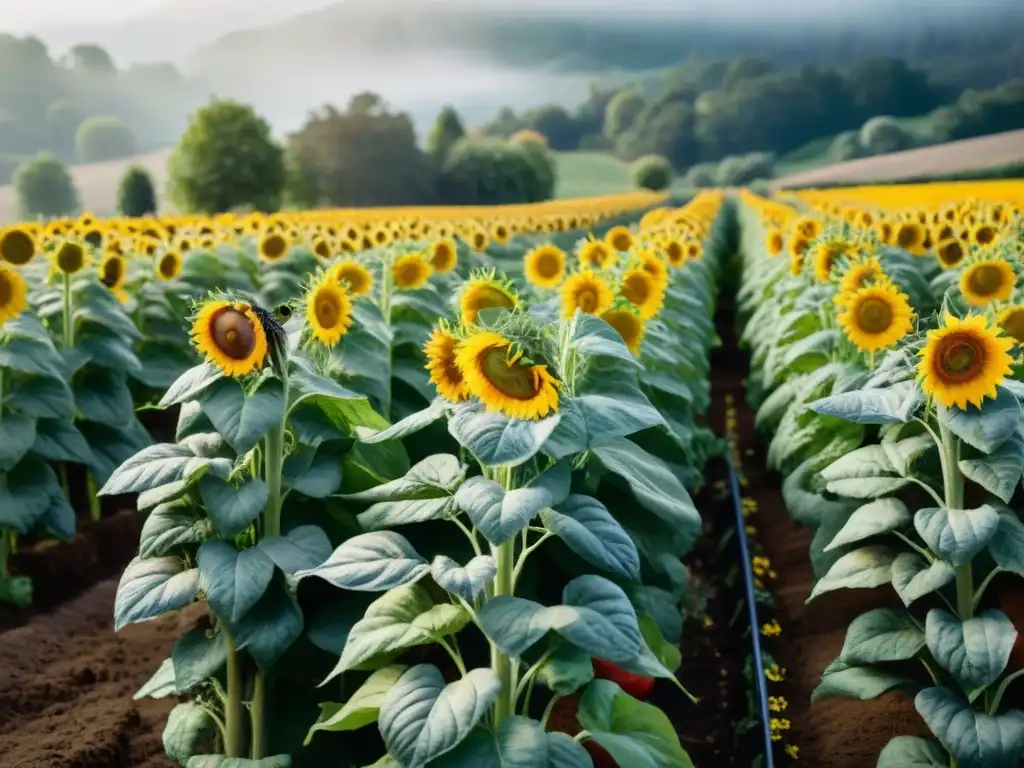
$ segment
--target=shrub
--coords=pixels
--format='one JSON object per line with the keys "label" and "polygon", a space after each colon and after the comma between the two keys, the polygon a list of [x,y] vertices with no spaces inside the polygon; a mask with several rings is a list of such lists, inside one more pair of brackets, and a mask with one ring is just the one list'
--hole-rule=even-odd
{"label": "shrub", "polygon": [[604,135],[613,140],[633,127],[645,106],[645,99],[641,93],[633,89],[624,89],[615,95],[609,102],[606,108],[603,129]]}
{"label": "shrub", "polygon": [[427,139],[427,150],[430,155],[442,161],[454,144],[465,135],[465,130],[457,112],[452,107],[444,107],[438,115]]}
{"label": "shrub", "polygon": [[717,163],[698,163],[689,168],[683,178],[685,186],[696,188],[714,187],[716,184],[716,179]]}
{"label": "shrub", "polygon": [[170,197],[185,212],[216,213],[247,205],[258,211],[274,211],[280,207],[285,181],[284,149],[272,139],[269,124],[250,107],[230,100],[212,102],[195,113],[168,162]]}
{"label": "shrub", "polygon": [[156,213],[157,209],[157,202],[155,189],[150,175],[144,168],[133,165],[126,169],[120,180],[118,189],[117,208],[124,217],[140,217]]}
{"label": "shrub", "polygon": [[62,98],[50,104],[45,113],[44,122],[46,133],[46,142],[49,149],[60,156],[68,158],[73,157],[75,150],[76,134],[84,119],[82,112],[72,103]]}
{"label": "shrub", "polygon": [[913,145],[913,139],[910,133],[903,128],[899,124],[893,117],[885,116],[877,116],[865,122],[860,131],[859,137],[861,145],[868,154],[875,155],[901,151]]}
{"label": "shrub", "polygon": [[535,202],[550,198],[553,192],[555,179],[554,166],[549,151],[533,143],[524,144],[497,139],[466,139],[460,141],[452,148],[443,167],[439,184],[440,195],[444,203],[463,205],[492,205],[522,202]]}
{"label": "shrub", "polygon": [[719,186],[739,186],[748,184],[756,180],[769,179],[774,176],[774,169],[775,157],[770,153],[757,152],[748,154],[727,157],[718,164],[716,171],[716,181]]}
{"label": "shrub", "polygon": [[614,142],[603,134],[594,133],[585,135],[580,139],[578,149],[582,151],[610,151],[614,149]]}
{"label": "shrub", "polygon": [[109,116],[95,116],[87,119],[80,124],[75,135],[75,143],[77,158],[83,162],[99,162],[127,157],[137,152],[137,143],[133,133],[120,119]]}
{"label": "shrub", "polygon": [[537,131],[532,129],[523,129],[516,132],[511,138],[512,142],[523,143],[534,143],[539,145],[544,148],[548,148],[548,142],[546,137]]}
{"label": "shrub", "polygon": [[828,156],[833,161],[841,162],[855,159],[861,156],[863,151],[858,132],[854,131],[848,131],[840,134],[835,137],[829,147]]}
{"label": "shrub", "polygon": [[647,155],[636,160],[631,167],[631,174],[634,185],[639,188],[657,191],[665,190],[671,185],[673,177],[673,168],[666,158],[656,155]]}
{"label": "shrub", "polygon": [[49,154],[41,153],[21,163],[14,174],[13,181],[21,215],[25,219],[41,217],[54,217],[71,215],[79,209],[79,198],[72,179],[65,165]]}

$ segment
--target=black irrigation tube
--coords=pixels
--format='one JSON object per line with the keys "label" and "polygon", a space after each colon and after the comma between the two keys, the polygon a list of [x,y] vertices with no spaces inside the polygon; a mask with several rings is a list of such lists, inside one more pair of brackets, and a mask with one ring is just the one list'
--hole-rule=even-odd
{"label": "black irrigation tube", "polygon": [[764,662],[759,640],[759,626],[749,545],[743,516],[740,489],[735,469],[732,463],[731,457],[727,454],[725,458],[727,463],[730,488],[736,521],[737,533],[743,564],[742,568],[750,626],[755,678],[761,718],[761,723],[765,750],[763,768],[774,768],[774,759]]}

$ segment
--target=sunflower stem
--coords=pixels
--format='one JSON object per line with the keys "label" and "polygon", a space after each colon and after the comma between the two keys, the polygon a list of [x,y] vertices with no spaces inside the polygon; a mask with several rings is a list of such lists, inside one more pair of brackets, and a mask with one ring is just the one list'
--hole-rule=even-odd
{"label": "sunflower stem", "polygon": [[[281,420],[265,437],[264,464],[265,479],[269,490],[268,501],[262,520],[262,541],[280,537],[282,528],[283,466],[285,455],[285,435],[287,428],[287,407],[285,407]],[[252,759],[260,760],[265,756],[266,742],[266,714],[267,682],[264,670],[257,668],[251,709],[252,731]],[[289,400],[289,382],[286,370],[281,377],[283,391],[282,396],[286,405]]]}
{"label": "sunflower stem", "polygon": [[[950,431],[941,415],[938,419],[940,442],[940,454],[944,485],[945,509],[963,509],[965,478],[959,467],[960,445],[959,439]],[[957,612],[962,622],[974,617],[974,584],[972,563],[968,562],[956,567],[955,575]]]}
{"label": "sunflower stem", "polygon": [[89,500],[90,518],[91,522],[97,522],[101,519],[102,513],[102,507],[97,492],[97,484],[94,475],[89,471],[86,476]]}
{"label": "sunflower stem", "polygon": [[[517,683],[516,679],[517,675],[511,659],[492,643],[491,648],[491,660],[492,668],[501,683],[501,690],[493,706],[493,727],[498,728],[503,721],[514,713]],[[513,576],[515,565],[515,536],[500,545],[491,545],[497,568],[492,597],[511,596],[514,592]],[[513,472],[510,468],[499,468],[496,474],[499,481],[506,490],[511,490]]]}
{"label": "sunflower stem", "polygon": [[64,274],[62,287],[63,309],[62,307],[63,337],[64,347],[69,349],[74,347],[74,327],[72,315],[73,313],[73,299],[71,287],[71,283],[72,279],[71,275]]}
{"label": "sunflower stem", "polygon": [[239,758],[244,757],[243,750],[244,735],[242,729],[244,709],[242,694],[242,678],[240,673],[238,652],[233,637],[225,624],[221,622],[220,630],[223,635],[226,653],[227,697],[224,706],[225,725],[224,730],[224,752],[227,757]]}
{"label": "sunflower stem", "polygon": [[[379,307],[385,323],[390,331],[392,323],[392,296],[394,287],[391,257],[386,255],[381,262],[381,285],[379,299]],[[393,342],[389,339],[385,387],[386,396],[382,403],[383,416],[387,419],[391,420],[392,378],[391,374],[393,366]]]}

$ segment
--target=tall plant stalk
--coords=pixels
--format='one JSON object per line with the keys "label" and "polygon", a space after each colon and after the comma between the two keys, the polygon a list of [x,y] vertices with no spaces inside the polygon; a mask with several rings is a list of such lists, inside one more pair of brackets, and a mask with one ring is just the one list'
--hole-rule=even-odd
{"label": "tall plant stalk", "polygon": [[[495,643],[491,645],[491,666],[501,684],[501,689],[492,708],[493,727],[497,728],[508,717],[515,713],[516,690],[516,669],[508,655],[502,652]],[[495,560],[497,570],[493,586],[493,597],[514,595],[515,543],[518,538],[514,536],[500,545],[492,546],[492,554]],[[503,467],[496,471],[496,480],[502,484],[506,491],[511,490],[514,473],[510,468]]]}
{"label": "tall plant stalk", "polygon": [[[965,479],[959,467],[960,449],[959,440],[940,419],[939,428],[941,458],[944,486],[944,499],[946,509],[963,509]],[[968,562],[955,568],[955,576],[957,613],[963,622],[974,616],[974,584],[972,563]]]}
{"label": "tall plant stalk", "polygon": [[244,735],[242,728],[244,711],[242,679],[237,649],[231,631],[222,622],[221,629],[223,635],[226,651],[227,696],[224,706],[224,752],[227,757],[240,758],[245,756],[243,751]]}

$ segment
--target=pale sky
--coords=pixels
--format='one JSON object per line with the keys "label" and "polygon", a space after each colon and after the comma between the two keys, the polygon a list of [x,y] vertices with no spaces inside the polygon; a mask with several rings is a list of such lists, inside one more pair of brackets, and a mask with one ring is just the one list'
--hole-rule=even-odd
{"label": "pale sky", "polygon": [[66,24],[80,25],[93,23],[108,24],[145,14],[165,4],[168,0],[0,0],[0,25],[6,30],[23,31],[43,27],[62,26]]}

